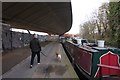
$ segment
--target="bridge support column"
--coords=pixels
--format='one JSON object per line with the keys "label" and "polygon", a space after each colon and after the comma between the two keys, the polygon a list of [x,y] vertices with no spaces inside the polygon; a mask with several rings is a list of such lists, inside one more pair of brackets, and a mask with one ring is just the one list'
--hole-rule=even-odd
{"label": "bridge support column", "polygon": [[0,54],[2,51],[2,24],[0,24]]}
{"label": "bridge support column", "polygon": [[2,3],[0,1],[0,54],[2,51]]}
{"label": "bridge support column", "polygon": [[[0,21],[0,80],[2,79],[1,75],[2,75],[2,25]],[[0,5],[0,8],[1,8],[1,5]],[[1,4],[1,1],[0,4]],[[0,13],[2,13],[0,12]],[[1,17],[0,18],[1,18]],[[0,19],[1,20],[1,19]]]}

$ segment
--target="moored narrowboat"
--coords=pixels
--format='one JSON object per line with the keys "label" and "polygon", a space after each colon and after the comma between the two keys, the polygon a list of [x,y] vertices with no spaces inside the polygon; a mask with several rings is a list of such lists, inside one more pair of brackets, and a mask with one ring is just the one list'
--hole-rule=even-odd
{"label": "moored narrowboat", "polygon": [[[80,46],[79,46],[74,43],[70,41],[67,41],[63,43],[63,45],[68,54],[70,58],[70,60],[78,69],[80,73],[86,77],[86,79],[91,80],[104,80],[102,79],[107,80],[120,80],[120,49],[116,48],[106,47],[99,47],[97,46],[93,47],[84,45]],[[113,79],[114,78],[116,79]]]}

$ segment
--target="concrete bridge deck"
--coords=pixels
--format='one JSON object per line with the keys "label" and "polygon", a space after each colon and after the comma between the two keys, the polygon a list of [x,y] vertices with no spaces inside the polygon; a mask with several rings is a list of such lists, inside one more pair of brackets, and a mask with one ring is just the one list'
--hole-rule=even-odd
{"label": "concrete bridge deck", "polygon": [[[61,44],[56,42],[52,42],[50,43],[44,47],[43,46],[42,52],[48,56],[46,57],[41,54],[41,64],[37,64],[37,62],[35,59],[34,63],[33,68],[29,68],[30,66],[30,56],[29,56],[18,64],[13,67],[11,68],[13,69],[11,69],[2,75],[2,78],[70,78],[74,80],[79,78],[78,77],[71,64],[68,58],[65,53],[63,48]],[[62,57],[61,62],[56,59],[56,52],[61,54]],[[28,50],[25,50],[22,52],[25,53],[24,51],[29,52],[30,52],[30,49],[26,49]]]}

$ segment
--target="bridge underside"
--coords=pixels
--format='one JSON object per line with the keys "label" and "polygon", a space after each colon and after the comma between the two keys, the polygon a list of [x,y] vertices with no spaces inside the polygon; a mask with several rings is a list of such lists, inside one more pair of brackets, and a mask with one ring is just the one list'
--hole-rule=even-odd
{"label": "bridge underside", "polygon": [[11,25],[12,26],[10,27],[23,29],[30,30],[44,32],[51,34],[57,34],[59,35],[64,33],[70,30],[72,23],[72,17],[71,2],[3,2],[2,5],[2,19],[3,23],[7,23]]}

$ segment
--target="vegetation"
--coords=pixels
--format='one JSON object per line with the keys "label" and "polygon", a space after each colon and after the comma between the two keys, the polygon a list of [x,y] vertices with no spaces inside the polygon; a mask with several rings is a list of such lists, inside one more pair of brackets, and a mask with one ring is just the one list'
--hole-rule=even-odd
{"label": "vegetation", "polygon": [[111,45],[114,45],[119,47],[120,49],[120,2],[113,2],[109,3],[109,9],[110,13],[108,15],[109,20],[110,32],[111,32],[110,35],[110,41],[111,39],[110,43],[111,41]]}
{"label": "vegetation", "polygon": [[90,40],[104,39],[107,45],[112,46],[119,47],[120,49],[120,2],[112,2],[108,3],[104,3],[101,7],[100,6],[98,12],[96,11],[97,12],[93,12],[91,19],[83,24],[84,25],[80,25],[80,36],[84,38],[86,38]]}

